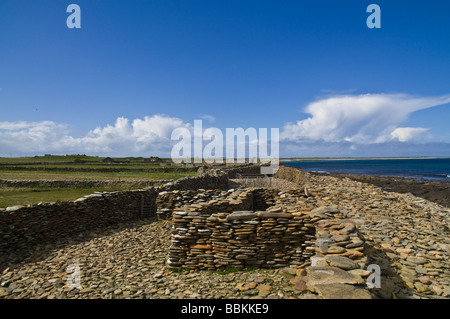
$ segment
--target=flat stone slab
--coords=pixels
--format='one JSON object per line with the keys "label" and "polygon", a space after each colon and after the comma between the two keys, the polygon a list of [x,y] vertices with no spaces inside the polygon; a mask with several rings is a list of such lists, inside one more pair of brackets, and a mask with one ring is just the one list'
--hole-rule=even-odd
{"label": "flat stone slab", "polygon": [[358,268],[358,264],[353,261],[349,258],[343,256],[339,256],[327,255],[329,256],[325,256],[325,260],[329,263],[330,266],[337,267],[345,270],[349,270]]}
{"label": "flat stone slab", "polygon": [[310,267],[306,268],[308,280],[307,284],[309,290],[315,291],[316,285],[323,284],[334,284],[338,283],[343,284],[363,284],[365,281],[361,276],[350,273],[342,269],[335,267]]}
{"label": "flat stone slab", "polygon": [[372,295],[368,291],[364,289],[355,287],[351,285],[339,283],[334,283],[330,284],[319,284],[315,286],[315,290],[318,294],[320,296],[325,299],[372,299]]}
{"label": "flat stone slab", "polygon": [[240,220],[249,220],[253,218],[257,217],[255,213],[251,211],[238,211],[230,214],[226,217],[227,221]]}
{"label": "flat stone slab", "polygon": [[339,213],[339,211],[337,208],[325,206],[324,206],[313,209],[310,214],[310,216],[311,218],[316,217],[322,217],[327,216],[324,214],[330,214]]}
{"label": "flat stone slab", "polygon": [[258,217],[263,218],[291,218],[294,216],[290,213],[272,212],[259,212],[257,213]]}

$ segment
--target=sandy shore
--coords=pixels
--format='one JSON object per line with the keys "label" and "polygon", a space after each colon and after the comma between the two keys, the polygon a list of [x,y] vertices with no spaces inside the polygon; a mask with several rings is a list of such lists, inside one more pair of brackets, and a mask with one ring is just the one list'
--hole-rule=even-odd
{"label": "sandy shore", "polygon": [[409,178],[393,177],[384,177],[373,175],[360,175],[338,174],[309,173],[313,175],[321,175],[332,176],[340,178],[349,178],[353,180],[374,185],[379,187],[388,192],[406,193],[410,193],[418,197],[437,203],[446,207],[450,207],[450,182],[442,181],[420,181]]}

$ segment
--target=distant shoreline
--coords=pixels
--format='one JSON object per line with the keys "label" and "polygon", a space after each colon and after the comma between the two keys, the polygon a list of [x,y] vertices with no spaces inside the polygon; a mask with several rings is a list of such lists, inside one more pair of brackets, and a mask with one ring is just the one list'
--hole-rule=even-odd
{"label": "distant shoreline", "polygon": [[280,162],[306,161],[314,161],[345,160],[393,160],[400,159],[398,160],[413,159],[446,159],[450,158],[450,157],[435,157],[419,156],[417,157],[347,157],[349,158],[343,157],[322,157],[300,158],[280,158]]}

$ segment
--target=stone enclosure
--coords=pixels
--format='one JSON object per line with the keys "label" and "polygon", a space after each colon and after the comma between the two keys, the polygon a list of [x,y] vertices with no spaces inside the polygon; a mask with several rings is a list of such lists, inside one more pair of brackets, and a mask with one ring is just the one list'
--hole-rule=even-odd
{"label": "stone enclosure", "polygon": [[[231,190],[223,194],[216,194],[214,199],[195,204],[191,204],[175,209],[172,220],[173,224],[172,241],[168,261],[169,265],[176,267],[186,267],[202,269],[211,269],[229,267],[284,267],[290,265],[300,265],[311,256],[313,250],[312,246],[315,238],[315,228],[308,215],[296,209],[286,210],[279,206],[285,197],[280,198],[277,191],[263,188],[243,189]],[[297,194],[292,199],[302,198]]]}
{"label": "stone enclosure", "polygon": [[[44,242],[57,242],[95,228],[119,223],[132,219],[143,218],[144,208],[153,205],[153,209],[148,216],[154,220],[167,219],[172,221],[171,245],[168,252],[167,266],[195,269],[252,268],[270,268],[293,267],[298,270],[293,284],[297,290],[309,290],[324,296],[338,284],[353,297],[369,298],[370,294],[359,286],[365,283],[362,278],[368,263],[364,250],[364,242],[354,224],[345,218],[336,207],[317,207],[315,197],[301,188],[284,191],[260,187],[229,189],[229,176],[237,176],[235,171],[213,171],[194,178],[185,178],[156,187],[150,187],[133,191],[107,192],[93,194],[72,202],[34,205],[26,207],[9,208],[0,213],[0,262],[3,268],[9,263],[25,260],[30,251]],[[241,167],[239,174],[245,171]]]}

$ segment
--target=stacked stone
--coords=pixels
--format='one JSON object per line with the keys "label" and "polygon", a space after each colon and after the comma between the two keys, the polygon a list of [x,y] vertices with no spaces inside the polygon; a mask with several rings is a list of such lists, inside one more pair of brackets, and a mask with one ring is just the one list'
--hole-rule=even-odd
{"label": "stacked stone", "polygon": [[0,179],[0,186],[15,187],[58,187],[62,188],[75,187],[104,187],[118,185],[125,185],[134,187],[138,188],[143,187],[148,187],[152,186],[161,185],[169,182],[169,180],[149,180],[141,181],[137,180],[133,181],[128,181],[106,180],[102,181],[92,180],[6,180]]}
{"label": "stacked stone", "polygon": [[[294,213],[269,212],[265,211],[246,211],[224,212],[208,213],[218,208],[213,205],[208,206],[192,205],[188,209],[199,208],[195,211],[180,211],[174,213],[173,221],[172,244],[170,249],[168,262],[171,267],[186,267],[198,269],[207,269],[233,267],[284,267],[290,265],[300,265],[311,256],[311,252],[304,248],[307,242],[314,243],[315,229],[314,225],[310,223],[308,215],[300,212]],[[252,193],[244,192],[237,196],[244,196]]]}
{"label": "stacked stone", "polygon": [[181,178],[175,181],[164,184],[162,188],[167,191],[176,190],[195,190],[204,188],[206,185],[212,189],[227,189],[229,181],[227,173],[223,172],[219,172],[214,175],[206,175],[190,177]]}
{"label": "stacked stone", "polygon": [[326,255],[333,255],[344,256],[356,261],[361,264],[361,268],[367,263],[367,259],[364,253],[364,242],[357,229],[353,221],[346,219],[342,219],[342,214],[337,208],[331,207],[322,207],[312,210],[310,216],[316,224],[316,247],[315,249],[317,258],[326,258]]}
{"label": "stacked stone", "polygon": [[98,228],[119,224],[125,221],[140,218],[141,204],[142,199],[149,202],[155,199],[158,193],[154,188],[149,189],[109,192],[97,192],[73,201],[9,207],[0,213],[0,264],[7,260],[11,252],[19,259],[29,254],[29,250],[43,242],[53,243],[73,237]]}
{"label": "stacked stone", "polygon": [[203,203],[208,202],[226,197],[229,193],[227,191],[215,190],[208,190],[200,189],[198,190],[191,190],[181,191],[177,190],[169,191],[165,191],[159,192],[156,202],[158,219],[168,219],[172,218],[172,211],[186,205],[197,203]]}
{"label": "stacked stone", "polygon": [[[186,205],[181,208],[175,208],[173,216],[172,244],[170,248],[169,255],[168,264],[174,267],[185,266],[185,267],[207,269],[215,268],[211,239],[212,231],[211,224],[211,219],[216,212],[230,213],[234,210],[251,209],[253,204],[253,191],[250,189],[239,189],[237,190],[230,190],[224,193],[222,191],[217,197],[206,202],[205,198],[200,196],[201,200],[194,199],[193,203]],[[209,194],[216,194],[218,193],[210,190]]]}
{"label": "stacked stone", "polygon": [[277,190],[266,188],[255,188],[254,191],[254,210],[265,210],[270,207],[275,205],[278,192]]}
{"label": "stacked stone", "polygon": [[320,297],[328,299],[369,299],[373,297],[368,288],[365,278],[369,276],[371,272],[367,270],[368,261],[364,251],[364,242],[353,222],[347,219],[342,219],[342,214],[337,208],[324,206],[312,210],[309,216],[316,227],[315,256],[311,257],[311,265],[303,269],[299,269],[297,273],[298,276],[291,281],[296,289],[302,291],[308,290],[319,295]]}

